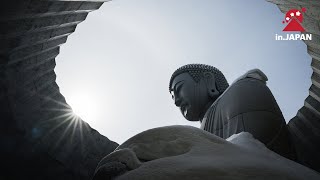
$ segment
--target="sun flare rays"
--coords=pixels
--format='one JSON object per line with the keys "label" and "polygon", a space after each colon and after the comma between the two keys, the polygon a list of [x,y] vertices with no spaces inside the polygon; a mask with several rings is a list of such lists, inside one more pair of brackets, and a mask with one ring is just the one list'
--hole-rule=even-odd
{"label": "sun flare rays", "polygon": [[53,99],[47,96],[42,95],[38,94],[37,96],[45,102],[38,113],[45,114],[47,118],[40,120],[35,126],[30,129],[31,135],[35,138],[41,138],[41,142],[47,142],[46,138],[47,139],[54,139],[55,143],[49,144],[53,151],[58,148],[64,148],[64,146],[80,146],[82,152],[84,147],[83,141],[87,137],[83,135],[89,133],[90,127],[87,123],[83,121],[81,117],[74,112],[74,110],[64,99],[58,100]]}

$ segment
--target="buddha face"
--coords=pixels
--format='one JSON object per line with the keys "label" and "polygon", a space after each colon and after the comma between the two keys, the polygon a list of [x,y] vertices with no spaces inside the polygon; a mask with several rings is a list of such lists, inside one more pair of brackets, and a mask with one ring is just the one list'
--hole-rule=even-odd
{"label": "buddha face", "polygon": [[[212,88],[203,78],[197,83],[188,73],[182,73],[174,78],[171,85],[171,94],[176,106],[179,107],[182,114],[187,120],[192,121],[201,121],[205,113],[210,106],[216,98],[211,97],[209,93],[213,91],[211,89],[216,90],[214,84]],[[213,76],[212,78],[209,80],[212,80]]]}
{"label": "buddha face", "polygon": [[269,150],[261,143],[255,139],[248,133],[241,133],[225,140],[207,132],[191,126],[167,126],[148,130],[137,135],[131,138],[121,145],[112,153],[105,157],[99,164],[93,180],[105,180],[109,179],[122,180],[164,180],[174,180],[181,179],[186,180],[201,179],[208,180],[215,179],[219,180],[232,179],[242,180],[251,179],[320,179],[318,173],[294,162],[286,159]]}

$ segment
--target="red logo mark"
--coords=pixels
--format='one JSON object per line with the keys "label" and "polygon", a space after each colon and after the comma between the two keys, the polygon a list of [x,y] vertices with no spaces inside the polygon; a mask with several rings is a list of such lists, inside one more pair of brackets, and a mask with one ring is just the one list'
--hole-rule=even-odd
{"label": "red logo mark", "polygon": [[303,21],[303,15],[302,13],[306,11],[306,8],[302,8],[301,11],[296,9],[292,9],[288,11],[285,15],[285,20],[281,22],[284,23],[288,23],[286,27],[282,30],[285,31],[297,31],[304,32],[305,30],[301,24]]}

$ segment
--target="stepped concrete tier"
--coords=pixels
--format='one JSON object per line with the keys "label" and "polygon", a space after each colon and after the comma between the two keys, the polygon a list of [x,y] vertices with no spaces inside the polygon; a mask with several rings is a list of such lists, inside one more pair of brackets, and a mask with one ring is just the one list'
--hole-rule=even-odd
{"label": "stepped concrete tier", "polygon": [[311,66],[313,72],[311,79],[312,84],[309,90],[309,96],[305,99],[304,106],[298,110],[297,115],[289,121],[288,126],[297,155],[297,162],[309,167],[319,172],[320,172],[320,98],[320,0],[314,0],[302,1],[300,0],[267,0],[270,2],[275,3],[284,15],[288,10],[293,9],[301,10],[302,8],[306,8],[306,12],[304,12],[304,19],[302,24],[306,31],[305,34],[312,34],[312,40],[304,41],[307,46],[307,53],[312,57]]}
{"label": "stepped concrete tier", "polygon": [[50,179],[61,180],[65,179],[72,180],[90,179],[99,160],[114,150],[119,145],[100,134],[79,118],[74,115],[67,104],[56,83],[55,64],[55,58],[59,53],[59,46],[66,42],[68,36],[75,31],[77,24],[85,20],[89,12],[98,9],[104,2],[100,0],[90,1],[65,1],[15,0],[7,0],[0,3],[0,74],[0,113],[1,121],[0,130],[1,136],[0,145],[1,162],[2,166],[0,179]]}
{"label": "stepped concrete tier", "polygon": [[[56,75],[54,71],[55,63],[55,58],[59,53],[59,46],[66,42],[68,35],[75,31],[76,25],[84,20],[90,11],[98,9],[104,1],[100,0],[4,0],[0,4],[0,114],[1,119],[0,134],[1,173],[0,179],[69,179],[90,179],[96,166],[100,159],[115,149],[117,144],[104,137],[79,118],[72,115],[70,108],[67,104],[56,83]],[[306,7],[305,18],[303,25],[308,33],[312,33],[312,41],[306,41],[308,52],[312,58],[311,66],[313,70],[312,84],[309,90],[310,94],[305,100],[305,104],[288,124],[298,157],[297,161],[320,172],[319,140],[320,136],[320,8],[320,0],[314,0],[303,1],[297,0],[268,0],[278,6],[283,13],[292,8],[299,9]]]}

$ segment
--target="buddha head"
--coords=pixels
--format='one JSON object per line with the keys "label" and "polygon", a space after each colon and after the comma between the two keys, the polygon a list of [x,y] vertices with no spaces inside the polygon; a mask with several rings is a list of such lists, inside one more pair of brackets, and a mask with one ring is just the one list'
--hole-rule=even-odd
{"label": "buddha head", "polygon": [[226,90],[229,85],[223,74],[216,68],[208,65],[200,64],[189,64],[179,68],[172,74],[169,85],[169,90],[176,106],[179,107],[182,114],[187,120],[192,121],[201,121],[205,114],[208,109],[217,98]]}

